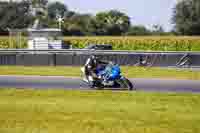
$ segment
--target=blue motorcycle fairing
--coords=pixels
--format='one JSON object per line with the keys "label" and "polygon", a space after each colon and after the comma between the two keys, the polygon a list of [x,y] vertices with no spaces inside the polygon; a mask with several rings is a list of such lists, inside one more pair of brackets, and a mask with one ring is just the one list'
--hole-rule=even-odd
{"label": "blue motorcycle fairing", "polygon": [[116,65],[112,67],[112,71],[110,75],[109,80],[112,80],[116,79],[120,77],[120,73],[121,73],[120,69],[118,65]]}
{"label": "blue motorcycle fairing", "polygon": [[113,66],[108,66],[105,68],[99,68],[96,70],[96,74],[99,76],[102,76],[106,78],[106,80],[114,80],[118,78],[120,78],[121,74],[120,76],[121,71],[119,66],[117,65],[111,65]]}

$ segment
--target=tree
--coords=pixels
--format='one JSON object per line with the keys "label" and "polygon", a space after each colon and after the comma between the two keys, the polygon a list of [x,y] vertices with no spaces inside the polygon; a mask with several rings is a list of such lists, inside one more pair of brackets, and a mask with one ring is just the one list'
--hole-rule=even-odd
{"label": "tree", "polygon": [[189,35],[200,35],[200,1],[198,0],[183,0],[179,1],[174,9],[172,20],[175,25],[176,32],[180,33],[178,34]]}
{"label": "tree", "polygon": [[99,35],[121,35],[128,31],[128,30],[130,26],[130,18],[125,14],[116,10],[110,10],[112,11],[105,12],[101,12],[97,14],[96,13],[95,19],[96,23],[95,28],[97,29],[96,34]]}
{"label": "tree", "polygon": [[166,34],[162,26],[158,24],[154,24],[153,26],[152,33],[151,31],[152,35],[165,35]]}
{"label": "tree", "polygon": [[71,14],[70,18],[69,16],[65,18],[64,24],[63,29],[64,27],[64,34],[69,35],[79,35],[77,36],[84,35],[91,35],[92,31],[92,21],[93,17],[89,14],[79,14],[73,13],[73,15]]}
{"label": "tree", "polygon": [[49,0],[23,0],[26,1],[29,3],[30,7],[30,9],[29,9],[31,14],[34,16],[34,20],[32,21],[34,21],[33,28],[37,28],[48,27],[47,18],[47,12],[46,8],[48,1]]}
{"label": "tree", "polygon": [[16,3],[4,3],[4,7],[3,5],[0,9],[0,30],[3,31],[7,31],[7,28],[14,29],[19,28],[26,28],[31,24],[33,20],[33,16],[29,13],[29,6],[30,6],[28,2],[22,1],[24,2]]}
{"label": "tree", "polygon": [[34,7],[46,7],[46,6],[48,2],[48,0],[28,0],[32,5]]}
{"label": "tree", "polygon": [[60,15],[60,17],[64,17],[66,12],[67,12],[67,7],[63,4],[59,2],[55,2],[48,4],[48,17],[51,19],[56,19],[57,15]]}
{"label": "tree", "polygon": [[127,31],[126,35],[139,35],[137,36],[146,35],[150,35],[151,33],[147,28],[141,25],[136,25],[138,26],[133,26],[129,28],[128,33]]}

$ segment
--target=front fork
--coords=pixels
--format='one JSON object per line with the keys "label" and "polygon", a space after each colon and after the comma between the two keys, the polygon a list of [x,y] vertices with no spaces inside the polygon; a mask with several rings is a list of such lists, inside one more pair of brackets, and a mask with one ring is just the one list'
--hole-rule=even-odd
{"label": "front fork", "polygon": [[119,86],[119,87],[123,86],[124,83],[123,82],[125,78],[126,77],[121,76],[120,78],[116,80],[116,82]]}

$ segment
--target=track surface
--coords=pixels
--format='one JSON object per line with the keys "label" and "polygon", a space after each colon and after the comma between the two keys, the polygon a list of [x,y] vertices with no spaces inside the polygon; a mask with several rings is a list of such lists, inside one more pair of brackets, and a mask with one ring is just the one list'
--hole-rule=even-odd
{"label": "track surface", "polygon": [[[79,78],[72,78],[60,77],[40,76],[0,76],[0,88],[25,88],[44,89],[58,88],[61,89],[71,89],[88,90],[88,86]],[[179,92],[185,92],[200,93],[200,81],[184,80],[171,80],[151,79],[139,79],[135,78],[137,79],[130,79],[134,85],[134,86],[137,90],[154,91],[160,91]]]}

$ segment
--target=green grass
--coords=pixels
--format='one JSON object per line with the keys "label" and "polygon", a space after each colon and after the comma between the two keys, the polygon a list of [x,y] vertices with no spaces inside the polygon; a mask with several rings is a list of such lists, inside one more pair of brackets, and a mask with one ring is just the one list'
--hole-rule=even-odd
{"label": "green grass", "polygon": [[68,67],[70,66],[64,67],[59,67],[43,66],[37,66],[33,67],[25,66],[0,66],[0,75],[33,75],[50,76],[71,76],[75,77],[76,76],[80,76],[80,71],[81,73],[80,67]]}
{"label": "green grass", "polygon": [[196,94],[172,93],[165,93],[123,92],[99,91],[76,91],[54,90],[32,90],[0,89],[0,133],[200,133],[200,127],[199,125],[200,121],[200,95]]}
{"label": "green grass", "polygon": [[181,79],[196,80],[200,80],[200,71],[184,70],[177,69],[157,68],[153,68],[137,67],[123,67],[122,70],[127,77],[146,78],[162,78],[177,79]]}
{"label": "green grass", "polygon": [[[130,78],[161,78],[180,79],[185,79],[196,80],[200,80],[200,72],[196,72],[189,70],[185,70],[167,69],[153,68],[133,67],[128,66],[130,67],[125,66],[127,67],[122,67],[122,71],[124,75]],[[0,66],[0,75],[32,75],[51,76],[65,76],[80,77],[80,72],[81,74],[80,67],[66,67],[62,66],[52,67],[48,66],[42,67],[34,67],[12,66]]]}

